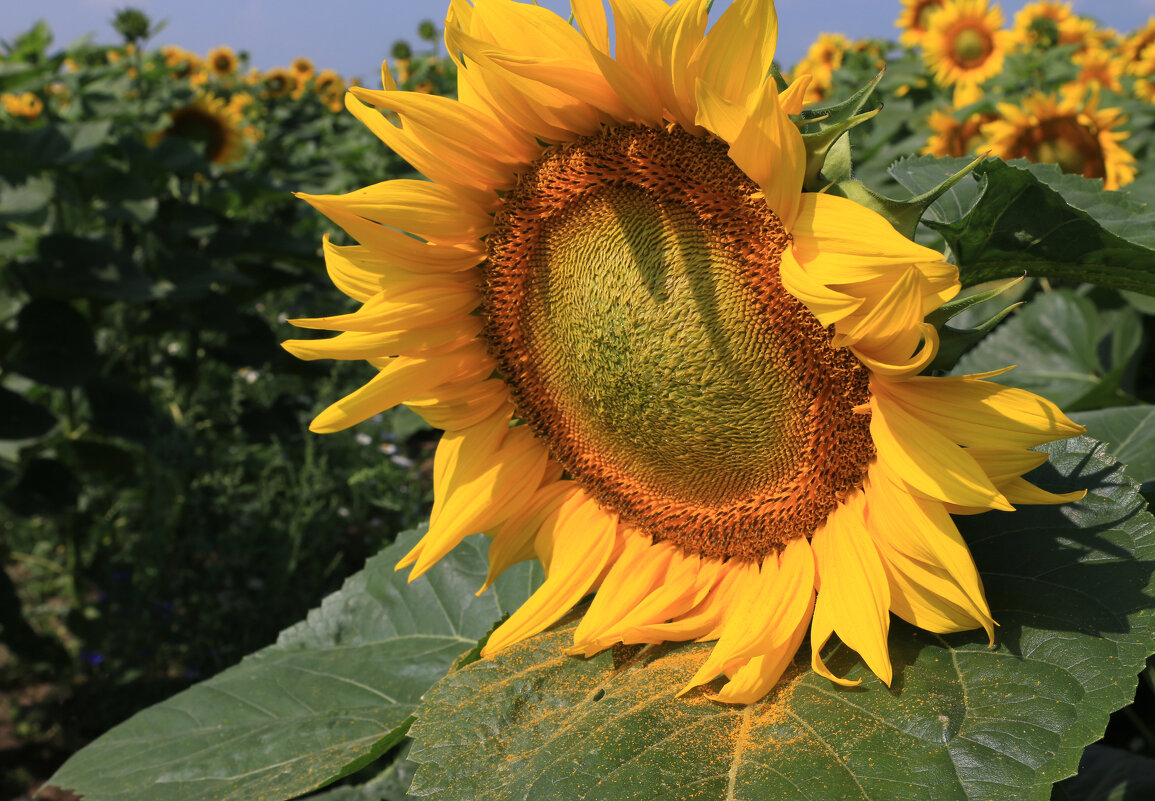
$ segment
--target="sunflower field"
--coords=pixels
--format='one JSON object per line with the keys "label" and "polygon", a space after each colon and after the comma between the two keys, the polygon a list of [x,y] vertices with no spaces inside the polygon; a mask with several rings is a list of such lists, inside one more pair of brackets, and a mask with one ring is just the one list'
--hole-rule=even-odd
{"label": "sunflower field", "polygon": [[45,23],[0,41],[0,782],[0,798],[98,801],[498,799],[1048,799],[1088,801],[1155,798],[1155,379],[1155,26],[1116,32],[1054,0],[1033,1],[1009,18],[990,0],[901,0],[892,41],[823,33],[798,64],[777,62],[774,0],[573,0],[570,19],[515,0],[453,0],[444,21],[394,45],[377,90],[305,58],[265,71],[225,44],[205,54],[153,44],[161,31],[139,10],[117,12],[118,43],[56,45]]}

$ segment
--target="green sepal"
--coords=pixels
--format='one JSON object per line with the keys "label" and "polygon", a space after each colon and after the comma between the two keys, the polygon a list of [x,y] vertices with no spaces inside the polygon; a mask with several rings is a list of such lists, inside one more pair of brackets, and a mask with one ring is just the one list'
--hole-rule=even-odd
{"label": "green sepal", "polygon": [[969,308],[993,299],[1021,283],[1025,276],[1020,276],[997,284],[986,289],[976,289],[965,291],[927,316],[926,321],[937,328],[940,342],[938,352],[928,371],[948,371],[953,368],[963,354],[976,344],[1010,313],[1023,305],[1022,301],[1013,303],[996,313],[987,320],[972,328],[960,329],[947,325],[948,321]]}
{"label": "green sepal", "polygon": [[807,191],[817,191],[832,182],[850,178],[850,152],[849,139],[846,135],[850,129],[872,118],[881,110],[881,106],[866,112],[862,110],[884,74],[884,69],[846,100],[832,105],[804,110],[802,114],[793,118],[802,132],[802,137],[806,152],[806,167],[803,187]]}
{"label": "green sepal", "polygon": [[857,180],[841,180],[826,189],[828,193],[848,198],[884,216],[898,232],[914,241],[916,227],[931,204],[968,174],[983,160],[980,156],[958,172],[950,176],[937,186],[919,195],[906,199],[898,200],[884,196],[870,189]]}

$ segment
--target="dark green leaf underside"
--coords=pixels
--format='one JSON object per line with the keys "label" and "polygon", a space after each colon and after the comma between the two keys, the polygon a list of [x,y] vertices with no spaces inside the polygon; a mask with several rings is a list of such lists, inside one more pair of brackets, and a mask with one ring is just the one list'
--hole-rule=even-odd
{"label": "dark green leaf underside", "polygon": [[1136,674],[1152,650],[1151,567],[1155,558],[1155,525],[1134,485],[1092,439],[1081,438],[1051,445],[1052,460],[1032,477],[1049,490],[1090,487],[1087,499],[1069,507],[1034,507],[959,519],[984,577],[989,600],[999,623],[997,649],[973,633],[938,637],[896,622],[889,641],[896,670],[892,689],[884,688],[846,648],[836,647],[827,662],[836,673],[864,680],[860,688],[843,689],[807,671],[805,649],[776,692],[758,706],[734,707],[707,701],[701,691],[673,697],[707,653],[710,644],[648,648],[634,655],[605,653],[588,660],[562,655],[573,625],[545,634],[445,678],[428,693],[410,733],[416,741],[410,755],[420,766],[411,792],[442,801],[452,799],[745,799],[790,798],[891,801],[910,799],[1047,799],[1053,782],[1073,773],[1084,746],[1100,735],[1110,712],[1130,700]]}
{"label": "dark green leaf underside", "polygon": [[509,571],[492,591],[477,599],[473,594],[487,575],[486,540],[475,537],[457,548],[423,578],[410,585],[392,567],[420,536],[410,531],[372,559],[303,622],[283,632],[277,644],[260,651],[229,670],[131,718],[76,754],[49,782],[84,795],[87,801],[174,801],[214,799],[242,801],[270,801],[295,797],[358,769],[400,740],[421,695],[501,617],[526,599],[538,579],[528,563]]}

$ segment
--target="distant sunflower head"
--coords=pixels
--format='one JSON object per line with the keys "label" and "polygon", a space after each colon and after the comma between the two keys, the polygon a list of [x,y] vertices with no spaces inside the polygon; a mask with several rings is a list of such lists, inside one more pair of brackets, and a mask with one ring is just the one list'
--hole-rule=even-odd
{"label": "distant sunflower head", "polygon": [[1091,90],[1106,89],[1119,93],[1123,91],[1121,80],[1124,68],[1114,53],[1104,47],[1092,47],[1073,55],[1072,60],[1080,69],[1075,82],[1081,86]]}
{"label": "distant sunflower head", "polygon": [[338,111],[344,108],[343,96],[346,90],[346,84],[337,72],[327,69],[318,73],[313,82],[313,88],[322,101],[333,111]]}
{"label": "distant sunflower head", "polygon": [[972,102],[981,96],[980,84],[1000,72],[1005,58],[1009,33],[1002,29],[1004,21],[1000,9],[989,5],[987,0],[945,0],[942,7],[932,12],[927,21],[927,29],[922,41],[924,60],[939,85],[955,88],[957,106]]}
{"label": "distant sunflower head", "polygon": [[459,99],[397,90],[388,77],[383,92],[353,87],[348,108],[428,180],[392,180],[344,195],[304,196],[361,243],[341,248],[325,241],[326,265],[335,284],[363,305],[351,314],[293,321],[301,327],[342,332],[333,338],[292,340],[284,346],[301,358],[366,359],[375,377],[314,419],[314,432],[341,431],[401,402],[444,431],[433,464],[435,495],[428,533],[401,562],[416,578],[476,530],[491,535],[489,581],[514,562],[537,557],[547,568],[543,585],[488,638],[486,656],[546,629],[592,592],[570,652],[587,656],[615,645],[710,639],[715,647],[682,691],[709,684],[712,697],[731,702],[755,702],[779,682],[809,629],[813,670],[841,682],[824,664],[823,647],[835,634],[889,684],[893,673],[886,643],[890,612],[934,632],[994,628],[978,575],[948,510],[969,513],[1075,499],[1046,493],[1020,478],[1046,458],[1030,447],[1081,431],[1046,400],[972,376],[933,378],[920,375],[937,352],[937,333],[924,317],[958,292],[957,272],[939,253],[905,239],[881,216],[841,197],[803,191],[806,147],[789,115],[800,113],[808,75],[780,93],[770,71],[778,26],[771,0],[735,0],[710,28],[706,0],[617,3],[614,44],[600,3],[574,3],[575,26],[536,5],[497,0],[452,4],[446,26],[446,49],[458,63]]}
{"label": "distant sunflower head", "polygon": [[1073,13],[1070,2],[1058,2],[1058,0],[1038,0],[1026,5],[1016,13],[1012,33],[1013,40],[1021,47],[1032,48],[1047,48],[1059,45],[1082,43],[1096,27],[1093,21]]}
{"label": "distant sunflower head", "polygon": [[189,80],[193,85],[198,85],[206,79],[204,63],[199,56],[180,47],[170,45],[161,48],[161,53],[166,65],[171,71],[172,77]]}
{"label": "distant sunflower head", "polygon": [[982,126],[996,118],[997,114],[990,112],[973,112],[961,120],[951,113],[939,110],[933,110],[926,120],[926,126],[932,132],[922,153],[938,157],[963,157],[973,155],[980,149],[983,143]]}
{"label": "distant sunflower head", "polygon": [[217,77],[226,77],[234,75],[238,69],[239,61],[235,52],[230,46],[222,45],[210,51],[206,59],[209,70]]}
{"label": "distant sunflower head", "polygon": [[1155,17],[1152,17],[1143,27],[1137,30],[1130,36],[1123,40],[1120,46],[1120,54],[1129,74],[1135,75],[1143,79],[1149,79],[1151,75],[1150,66],[1155,56],[1151,49],[1155,44]]}
{"label": "distant sunflower head", "polygon": [[1001,118],[984,126],[985,145],[991,154],[1004,159],[1026,158],[1032,162],[1057,164],[1064,172],[1103,179],[1105,189],[1116,189],[1133,181],[1135,176],[1135,159],[1121,144],[1129,134],[1117,130],[1126,119],[1119,108],[1099,109],[1098,92],[1088,92],[1076,85],[1065,87],[1059,96],[1035,91],[1023,98],[1020,103],[1000,103],[998,107]]}
{"label": "distant sunflower head", "polygon": [[827,98],[833,86],[833,73],[841,67],[846,53],[852,46],[849,40],[841,34],[821,33],[810,46],[802,60],[795,65],[792,71],[793,76],[808,75],[809,79],[803,104],[819,102]]}
{"label": "distant sunflower head", "polygon": [[927,29],[927,24],[931,13],[935,10],[942,7],[944,0],[902,0],[902,9],[894,25],[901,30],[900,43],[908,47],[916,47],[920,45]]}
{"label": "distant sunflower head", "polygon": [[264,73],[261,77],[261,81],[263,88],[262,94],[266,97],[276,98],[290,95],[295,91],[298,85],[298,80],[295,72],[282,68],[274,68]]}
{"label": "distant sunflower head", "polygon": [[304,83],[314,76],[315,70],[315,65],[309,58],[301,56],[294,59],[290,66],[290,70],[294,73],[299,83]]}
{"label": "distant sunflower head", "polygon": [[206,156],[210,162],[220,164],[231,163],[240,155],[241,147],[240,119],[238,111],[220,98],[212,95],[202,94],[191,103],[169,113],[169,126],[153,135],[149,141],[154,145],[167,137],[175,137],[195,142],[204,146]]}
{"label": "distant sunflower head", "polygon": [[24,92],[19,94],[9,93],[0,94],[0,104],[8,114],[31,121],[37,120],[42,112],[44,107],[41,98],[32,92]]}

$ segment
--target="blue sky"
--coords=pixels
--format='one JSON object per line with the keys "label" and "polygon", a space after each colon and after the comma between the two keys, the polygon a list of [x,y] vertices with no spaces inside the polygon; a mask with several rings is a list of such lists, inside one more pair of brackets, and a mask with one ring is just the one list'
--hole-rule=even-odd
{"label": "blue sky", "polygon": [[[380,63],[398,37],[416,42],[415,28],[421,19],[444,20],[446,0],[329,0],[305,2],[298,0],[41,0],[37,3],[2,0],[0,12],[0,38],[7,39],[25,30],[41,18],[48,20],[60,45],[91,32],[101,42],[116,40],[108,22],[116,10],[129,4],[142,9],[156,20],[168,19],[168,26],[152,44],[176,44],[202,54],[223,43],[249,52],[253,63],[263,69],[286,65],[298,55],[308,56],[321,68],[332,68],[347,76],[359,75],[375,86]],[[820,31],[841,32],[853,38],[869,36],[894,37],[893,22],[900,8],[900,0],[779,0],[777,5],[780,21],[779,59],[788,66],[797,60]],[[1135,30],[1155,14],[1155,0],[1073,0],[1073,10],[1096,17],[1105,25],[1123,31]],[[541,0],[541,4],[568,16],[569,0]],[[1001,3],[1009,24],[1025,0]],[[716,6],[723,9],[726,0],[718,0]]]}

